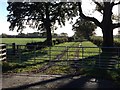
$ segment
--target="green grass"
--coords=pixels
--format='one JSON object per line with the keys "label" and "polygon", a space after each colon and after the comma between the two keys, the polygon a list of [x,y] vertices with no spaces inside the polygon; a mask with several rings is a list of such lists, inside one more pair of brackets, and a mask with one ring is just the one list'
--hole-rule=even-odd
{"label": "green grass", "polygon": [[[45,73],[48,74],[68,74],[72,73],[72,74],[76,72],[76,69],[72,67],[71,66],[72,63],[74,63],[74,62],[70,62],[64,61],[65,62],[61,62],[55,63],[57,64],[53,66],[48,69]],[[81,56],[82,49],[80,48],[76,48],[79,46],[80,42],[75,42],[72,44],[71,42],[71,46],[74,46],[72,47],[67,46],[70,47],[68,49],[69,53],[66,52],[64,55],[60,60],[68,60],[66,59],[70,60],[74,60],[75,58],[76,50],[79,50],[79,59],[81,59],[82,55]],[[85,49],[83,50],[88,52],[84,52],[84,58],[86,58],[90,56],[98,55],[100,53],[92,53],[95,52],[99,52],[99,49],[97,48],[91,48],[93,49],[87,48],[88,49],[83,48]],[[82,46],[89,47],[94,47],[97,46],[92,43],[88,41],[84,41],[86,42],[82,42]],[[91,60],[87,61],[84,61],[88,64],[90,64],[94,62]],[[80,66],[82,62],[80,60],[79,64]],[[58,66],[60,65],[65,65],[63,66]],[[78,70],[81,72],[81,69]],[[68,54],[68,58],[67,55],[66,54]]]}
{"label": "green grass", "polygon": [[74,44],[69,47],[68,48],[68,52],[65,53],[67,54],[63,56],[65,57],[61,57],[66,60],[69,59],[67,60],[71,59],[74,59],[75,58],[75,54],[77,53],[75,53],[78,48],[75,48],[79,46],[80,42],[75,42]]}
{"label": "green grass", "polygon": [[42,41],[42,42],[47,38],[1,38],[3,44],[4,43],[9,44],[13,43],[20,44],[24,44],[33,42],[37,42]]}
{"label": "green grass", "polygon": [[[19,60],[19,55],[15,56],[17,55],[10,56],[11,58],[10,57],[11,61],[10,59],[9,62],[8,67],[9,65],[8,69],[9,71],[9,67],[12,67],[13,71],[14,72],[18,72],[22,71],[21,72],[29,70],[28,71],[31,70],[33,70],[34,66],[35,68],[39,67],[38,68],[44,65],[42,64],[38,64],[40,63],[44,63],[45,60],[49,60],[49,54],[52,54],[53,57],[51,57],[51,60],[54,60],[55,59],[57,55],[61,54],[64,49],[65,51],[65,47],[64,46],[70,46],[74,44],[76,42],[65,42],[67,43],[63,43],[49,48],[50,47],[44,48],[41,50],[36,50],[35,52],[33,51],[24,51],[20,54],[23,55],[20,57],[24,57],[24,58],[20,58],[23,60]],[[49,53],[49,49],[53,50],[57,50],[57,52],[53,51]],[[34,53],[36,53],[36,56],[34,56]],[[63,47],[59,47],[59,46],[63,46]],[[34,60],[34,58],[36,59],[38,60]],[[22,64],[23,66],[20,65]],[[25,60],[23,59],[25,58]],[[29,66],[29,69],[28,68]]]}
{"label": "green grass", "polygon": [[[72,48],[71,47],[71,46],[75,47],[73,46],[77,47],[76,46],[78,47],[80,43],[81,42],[67,42],[65,43],[59,44],[51,47],[47,47],[40,50],[36,50],[35,52],[33,51],[28,51],[24,50],[25,48],[21,50],[23,50],[21,54],[21,59],[19,56],[20,54],[16,56],[15,55],[11,56],[10,55],[10,60],[8,61],[12,63],[16,63],[20,64],[18,63],[25,65],[29,65],[29,66],[34,64],[34,65],[41,62],[44,62],[44,60],[55,60],[57,57],[58,56],[63,53],[64,49],[65,51],[67,47],[69,52],[65,52],[61,59],[60,60],[74,59],[75,57],[75,53],[76,55],[75,51],[78,49],[79,49],[80,53],[79,51],[79,56],[82,57],[81,52],[81,48]],[[91,55],[91,54],[89,54],[88,55],[88,51],[94,52],[95,50],[99,51],[95,48],[91,49],[86,49],[83,51],[87,51],[87,53],[84,53],[84,57],[87,57]],[[90,42],[86,41],[88,42],[84,41],[86,42],[82,42],[82,46],[85,46],[90,45],[92,48],[92,46],[96,46]],[[92,54],[92,55],[96,55],[94,54]],[[51,57],[48,56],[52,55],[51,56]],[[67,56],[68,53],[68,58]],[[34,55],[35,53],[35,57]],[[49,51],[50,50],[52,51]]]}
{"label": "green grass", "polygon": [[[82,43],[82,46],[86,48],[82,48],[84,49],[80,51],[84,53],[84,56],[85,58],[89,56],[94,56],[99,54],[99,51],[102,52],[100,48],[100,51],[99,48],[93,48],[98,46],[96,46],[96,45],[89,41],[86,41]],[[81,54],[80,56],[82,56]]]}
{"label": "green grass", "polygon": [[115,38],[113,39],[119,41],[120,40],[120,36],[119,38]]}

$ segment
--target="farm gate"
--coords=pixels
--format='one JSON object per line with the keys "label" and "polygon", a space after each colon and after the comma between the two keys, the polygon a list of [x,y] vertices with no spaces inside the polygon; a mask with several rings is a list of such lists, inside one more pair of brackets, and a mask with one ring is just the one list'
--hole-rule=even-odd
{"label": "farm gate", "polygon": [[[9,62],[22,63],[26,64],[24,63],[46,63],[50,64],[48,66],[56,65],[59,66],[63,66],[70,65],[72,67],[76,68],[85,67],[92,68],[115,69],[120,69],[120,47],[114,47],[116,49],[116,51],[114,52],[105,52],[103,54],[101,48],[102,48],[104,47],[85,47],[80,46],[76,47],[72,46],[61,46],[47,47],[39,49],[32,45],[31,48],[28,49],[26,46],[27,45],[16,45],[13,50],[13,46],[11,45],[7,45],[7,61]],[[113,47],[109,47],[110,48],[114,48]],[[107,47],[105,47],[104,48],[109,48]],[[113,55],[114,54],[116,55]]]}

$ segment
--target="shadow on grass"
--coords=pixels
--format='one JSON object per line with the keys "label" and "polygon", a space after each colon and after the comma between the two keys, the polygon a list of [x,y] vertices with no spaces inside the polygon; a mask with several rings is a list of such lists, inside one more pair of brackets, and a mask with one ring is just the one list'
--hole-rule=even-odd
{"label": "shadow on grass", "polygon": [[[44,64],[50,61],[48,60],[36,60],[38,61],[34,60],[34,57],[38,57],[36,56],[43,57],[45,55],[49,54],[48,53],[42,50],[36,51],[36,52],[25,50],[21,50],[23,49],[19,50],[22,52],[20,53],[21,52],[17,52],[14,54],[12,53],[12,49],[8,49],[7,52],[8,53],[7,56],[8,60],[7,61],[9,62],[3,62],[2,67],[2,72],[5,73],[9,71],[14,70],[20,68],[25,68],[29,66],[43,65]],[[33,60],[30,59],[33,58]]]}
{"label": "shadow on grass", "polygon": [[71,65],[70,63],[70,67],[75,69],[76,71],[76,73],[80,73],[81,72],[80,68],[83,68],[82,73],[83,71],[85,75],[94,77],[102,79],[106,79],[114,81],[120,85],[120,75],[119,77],[120,73],[120,65],[118,68],[117,64],[120,64],[116,62],[120,61],[120,57],[119,56],[115,54],[107,53],[103,52],[105,53],[102,53],[98,55],[93,56],[89,56],[89,57],[78,60],[79,61],[74,60],[72,63]]}
{"label": "shadow on grass", "polygon": [[120,57],[118,55],[110,53],[106,53],[104,52],[97,55],[91,56],[89,56],[82,59],[76,60],[75,60],[71,63],[73,64],[69,66],[71,66],[71,68],[77,68],[81,67],[86,68],[86,67],[91,68],[106,69],[107,70],[111,69],[112,70],[116,69],[120,69],[120,62],[119,64],[120,60]]}
{"label": "shadow on grass", "polygon": [[[66,75],[59,77],[55,78],[38,82],[34,82],[30,84],[27,84],[19,86],[9,88],[5,88],[2,90],[10,90],[8,89],[17,90],[33,88],[34,90],[35,86],[36,86],[40,88],[41,88],[41,85],[45,85],[49,83],[50,84],[51,82],[51,86],[54,83],[59,86],[53,86],[53,90],[54,89],[55,89],[54,87],[57,87],[56,90],[60,90],[72,88],[75,88],[75,90],[88,89],[96,89],[96,90],[104,88],[118,88],[116,89],[120,88],[120,85],[118,85],[119,80],[120,82],[120,70],[114,70],[116,69],[111,70],[100,68],[95,68],[98,62],[98,60],[96,60],[95,64],[94,62],[94,67],[90,68],[85,67],[82,69],[84,69],[83,71],[84,75],[82,76],[79,71],[79,69],[77,73],[79,74],[67,75]],[[85,61],[95,58],[93,59],[98,59],[99,56],[104,59],[110,61],[108,60],[114,59],[116,58],[112,58],[115,56],[109,55],[106,57],[104,57],[105,53],[100,53],[102,54],[90,57],[84,58],[84,60],[87,60]],[[75,64],[76,64],[76,61],[71,62]],[[74,67],[70,66],[72,67],[70,68],[76,68]],[[90,63],[88,62],[87,62],[88,64]],[[67,80],[67,84],[66,82]],[[115,83],[116,81],[117,83]]]}
{"label": "shadow on grass", "polygon": [[[47,51],[39,50],[33,51],[35,50],[27,50],[19,49],[19,51],[16,51],[14,54],[12,49],[8,49],[7,52],[7,57],[9,61],[10,62],[21,63],[25,62],[29,60],[34,60],[34,58],[39,57],[42,57],[48,54],[48,52]],[[39,59],[40,59],[41,58],[39,58]]]}

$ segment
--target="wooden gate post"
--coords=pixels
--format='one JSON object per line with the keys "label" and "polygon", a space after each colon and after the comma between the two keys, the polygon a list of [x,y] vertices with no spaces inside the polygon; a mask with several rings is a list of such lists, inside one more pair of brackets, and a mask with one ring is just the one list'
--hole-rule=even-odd
{"label": "wooden gate post", "polygon": [[6,61],[6,44],[0,44],[0,61]]}
{"label": "wooden gate post", "polygon": [[12,43],[12,54],[15,55],[15,43]]}

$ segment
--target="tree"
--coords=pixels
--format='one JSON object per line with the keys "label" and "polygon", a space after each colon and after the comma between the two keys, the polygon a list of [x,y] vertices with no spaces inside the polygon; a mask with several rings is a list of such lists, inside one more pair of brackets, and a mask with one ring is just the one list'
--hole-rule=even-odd
{"label": "tree", "polygon": [[75,31],[76,36],[75,34],[76,37],[81,37],[82,38],[83,37],[89,40],[90,40],[90,36],[92,36],[94,31],[96,27],[96,25],[90,21],[87,21],[81,18],[80,19],[79,18],[73,26],[73,29],[71,30]]}
{"label": "tree", "polygon": [[16,29],[17,26],[17,31],[22,30],[24,29],[26,24],[33,28],[38,28],[36,29],[43,31],[41,30],[46,30],[47,38],[47,45],[50,46],[52,45],[52,40],[51,29],[54,25],[56,22],[57,21],[60,26],[65,25],[65,20],[67,19],[68,21],[71,17],[72,20],[72,17],[77,15],[77,14],[74,8],[77,6],[72,3],[69,3],[53,1],[54,2],[8,2],[9,6],[7,8],[8,12],[9,10],[8,20],[11,24],[9,28],[11,29],[9,30],[12,30]]}
{"label": "tree", "polygon": [[[116,1],[115,3],[115,0],[103,0],[106,2],[98,2],[94,0],[93,0],[96,5],[97,5],[98,9],[97,10],[102,14],[103,18],[101,22],[99,22],[96,18],[88,16],[87,16],[83,13],[81,5],[83,3],[79,2],[78,4],[79,8],[79,14],[82,18],[87,20],[92,21],[99,27],[102,29],[103,37],[103,47],[113,47],[114,46],[113,41],[114,43],[113,38],[113,29],[120,27],[120,23],[119,22],[117,23],[113,23],[112,17],[113,13],[112,10],[114,6],[120,4],[120,1]],[[104,48],[101,50],[106,51],[110,51],[113,49],[106,49]]]}
{"label": "tree", "polygon": [[120,30],[118,30],[118,35],[120,35]]}
{"label": "tree", "polygon": [[56,33],[52,33],[52,37],[54,38],[58,38],[56,37],[60,36]]}
{"label": "tree", "polygon": [[7,34],[3,33],[1,34],[1,38],[7,38],[9,36]]}
{"label": "tree", "polygon": [[120,28],[118,31],[118,38],[120,38]]}
{"label": "tree", "polygon": [[68,34],[63,32],[59,35],[63,37],[68,37]]}
{"label": "tree", "polygon": [[26,37],[26,34],[22,33],[20,33],[19,32],[18,37],[24,37],[22,38]]}

